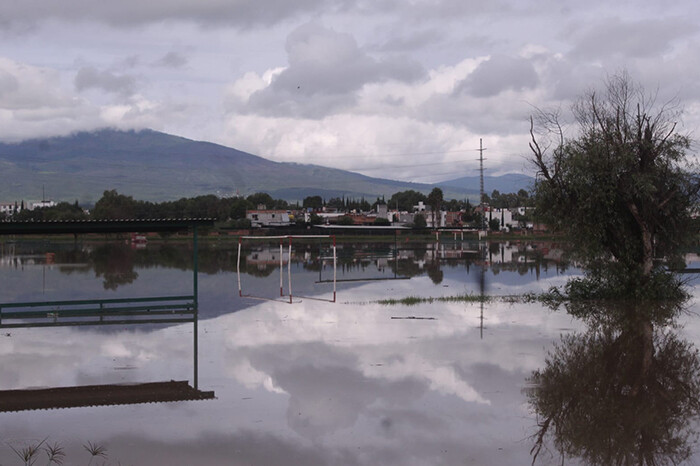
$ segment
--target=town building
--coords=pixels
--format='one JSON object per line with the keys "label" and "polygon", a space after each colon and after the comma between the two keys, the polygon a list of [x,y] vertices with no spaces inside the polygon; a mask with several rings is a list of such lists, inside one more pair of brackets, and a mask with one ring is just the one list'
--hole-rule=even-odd
{"label": "town building", "polygon": [[0,203],[0,214],[4,214],[8,216],[21,211],[21,205],[16,202],[11,202],[7,203]]}
{"label": "town building", "polygon": [[32,210],[39,208],[44,208],[53,207],[57,206],[55,202],[50,200],[41,200],[43,201],[31,202],[29,205],[29,209]]}
{"label": "town building", "polygon": [[289,226],[291,223],[290,216],[290,212],[285,210],[248,210],[246,213],[246,218],[250,220],[252,227],[280,227]]}

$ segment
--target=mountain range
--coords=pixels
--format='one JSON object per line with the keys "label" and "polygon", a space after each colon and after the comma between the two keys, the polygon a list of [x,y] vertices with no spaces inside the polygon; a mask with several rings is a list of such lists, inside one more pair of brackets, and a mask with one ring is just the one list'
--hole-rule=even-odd
{"label": "mountain range", "polygon": [[[379,196],[390,197],[393,193],[410,189],[427,193],[436,185],[442,188],[446,198],[478,199],[479,176],[467,177],[432,185],[374,178],[347,171],[315,165],[274,162],[261,157],[217,144],[192,140],[151,130],[131,131],[104,129],[98,131],[77,133],[69,136],[27,140],[19,143],[0,143],[0,202],[46,198],[92,204],[100,198],[103,191],[113,189],[138,199],[157,201],[170,200],[206,194],[216,194],[221,196],[246,195],[256,192],[268,192],[272,197],[295,201],[311,195],[319,195],[325,198],[341,197],[374,199]],[[489,193],[495,189],[504,192],[515,192],[520,189],[527,189],[533,180],[527,176],[511,174],[498,177],[485,177],[485,190]]]}

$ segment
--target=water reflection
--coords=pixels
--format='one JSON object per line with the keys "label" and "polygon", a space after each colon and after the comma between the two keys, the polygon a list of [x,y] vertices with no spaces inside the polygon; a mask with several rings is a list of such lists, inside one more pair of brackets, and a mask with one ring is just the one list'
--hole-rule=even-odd
{"label": "water reflection", "polygon": [[[426,275],[436,284],[442,283],[446,275],[445,269],[480,266],[487,267],[495,274],[507,271],[523,275],[534,273],[538,278],[542,271],[554,269],[556,273],[564,273],[570,265],[564,258],[564,247],[556,243],[516,242],[486,243],[460,241],[435,243],[373,243],[339,244],[337,251],[338,273],[347,279],[358,278],[410,277]],[[102,280],[104,289],[113,290],[132,283],[139,278],[138,269],[160,267],[188,271],[193,269],[191,244],[167,243],[150,244],[144,248],[134,248],[131,244],[120,241],[73,243],[26,242],[0,243],[0,267],[21,269],[27,266],[44,265],[56,265],[61,274],[85,274],[92,272]],[[240,263],[242,272],[257,278],[270,277],[281,265],[286,266],[289,260],[286,248],[282,253],[276,245],[251,244],[244,248]],[[211,242],[200,245],[199,271],[206,274],[236,271],[237,255],[236,245],[228,242]],[[290,260],[304,270],[318,273],[328,269],[330,254],[327,246],[301,243],[295,246]]]}
{"label": "water reflection", "polygon": [[[480,336],[480,306],[476,303],[447,303],[389,307],[376,304],[331,304],[307,300],[297,305],[264,301],[242,311],[211,316],[200,321],[202,386],[216,390],[217,399],[205,402],[164,403],[2,413],[0,453],[1,464],[17,464],[8,443],[48,438],[65,446],[72,464],[81,464],[82,443],[95,440],[108,446],[111,464],[201,464],[370,465],[405,466],[475,464],[521,465],[529,460],[530,441],[526,440],[534,425],[521,390],[527,377],[544,365],[544,351],[561,332],[588,333],[581,321],[564,312],[551,312],[536,303],[512,305],[502,302],[486,303],[483,340]],[[1,386],[5,389],[38,386],[66,386],[187,379],[191,365],[191,324],[162,327],[141,326],[104,333],[93,327],[13,330],[11,338],[0,335]],[[437,287],[426,277],[388,283],[432,294]],[[356,290],[364,297],[385,294],[386,282],[365,282]],[[418,315],[435,317],[431,320],[391,319]],[[692,341],[700,341],[700,328],[696,328]],[[208,286],[202,297],[212,292]]]}
{"label": "water reflection", "polygon": [[[537,431],[532,451],[533,463],[552,445],[562,458],[572,457],[581,459],[587,464],[647,464],[679,464],[691,456],[697,435],[695,422],[700,412],[700,360],[695,344],[680,338],[672,324],[679,308],[677,304],[670,303],[665,305],[589,305],[586,315],[589,327],[585,332],[565,335],[549,354],[544,368],[534,371],[529,381],[532,385],[527,394],[530,405],[537,415]],[[576,311],[581,316],[584,310],[579,307]]]}
{"label": "water reflection", "polygon": [[138,274],[134,269],[135,255],[137,251],[123,244],[108,243],[98,246],[88,254],[86,258],[93,268],[96,276],[103,278],[103,285],[105,289],[114,290],[121,285],[129,284],[138,278]]}
{"label": "water reflection", "polygon": [[[166,321],[192,324],[192,367],[193,375],[190,386],[189,380],[174,380],[139,382],[132,380],[127,383],[112,383],[44,386],[40,388],[17,385],[6,386],[7,381],[12,378],[13,369],[23,369],[11,367],[12,363],[4,365],[4,383],[0,385],[0,412],[9,412],[92,406],[101,406],[214,399],[214,391],[199,391],[199,362],[198,314],[193,308],[184,316]],[[115,321],[103,320],[105,312],[110,309],[101,307],[93,310],[87,309],[77,309],[58,311],[66,314],[49,322],[35,322],[36,318],[23,316],[23,314],[37,314],[31,311],[20,311],[13,324],[6,324],[7,317],[3,315],[4,319],[1,327],[21,334],[22,330],[28,329],[48,331],[48,327],[73,327],[77,326],[90,327],[117,324]],[[148,320],[129,319],[118,322],[128,329],[164,321],[159,318],[154,320],[146,311],[137,311],[133,315],[147,315]],[[118,315],[125,316],[126,308],[122,308]],[[12,332],[7,332],[4,337],[12,338]],[[20,365],[29,361],[20,359]],[[128,365],[124,369],[134,368]],[[0,351],[1,356],[7,355]],[[48,332],[46,336],[53,336]]]}
{"label": "water reflection", "polygon": [[[463,294],[516,294],[542,290],[564,282],[567,276],[578,271],[561,259],[561,249],[557,243],[503,242],[489,248],[487,242],[435,242],[338,244],[336,302],[351,302],[420,295],[436,297]],[[193,256],[190,242],[173,240],[149,243],[145,248],[137,249],[122,241],[49,242],[36,241],[0,242],[0,302],[49,301],[84,299],[105,299],[152,296],[156,290],[163,295],[183,295],[192,289]],[[284,269],[280,269],[279,245],[244,244],[241,260],[242,294],[237,287],[237,242],[222,240],[199,242],[199,297],[202,316],[206,318],[246,309],[259,303],[259,299],[280,299],[280,273],[284,274],[284,295],[288,303],[288,270],[290,265],[294,300],[311,299],[334,300],[332,255],[327,246],[311,243],[294,244],[290,262],[286,246],[282,258]],[[375,281],[377,286],[365,287],[367,281]]]}
{"label": "water reflection", "polygon": [[[645,387],[653,380],[681,396],[680,381],[695,383],[694,346],[700,339],[700,323],[690,320],[690,333],[670,327],[668,320],[623,327],[620,320],[579,319],[565,312],[552,312],[538,303],[512,304],[502,301],[483,303],[452,302],[388,307],[375,301],[387,297],[456,295],[462,293],[509,294],[546,288],[569,277],[557,275],[567,267],[555,243],[452,243],[345,245],[339,250],[339,278],[356,280],[339,283],[339,301],[334,304],[305,299],[294,304],[239,298],[236,284],[236,243],[211,241],[200,244],[199,332],[189,324],[123,326],[4,329],[0,336],[0,390],[144,383],[173,380],[192,380],[192,341],[199,334],[201,386],[216,391],[217,399],[205,402],[192,401],[0,413],[0,464],[18,464],[9,446],[48,438],[65,446],[70,464],[82,464],[84,441],[102,442],[109,448],[109,464],[203,464],[368,465],[407,466],[473,464],[519,465],[528,461],[534,427],[522,385],[535,373],[575,385],[554,392],[542,409],[551,407],[577,389],[585,391],[599,389],[630,398],[636,383],[636,399],[649,406],[648,417],[671,413],[675,423],[658,421],[671,435],[651,430],[643,435],[674,443],[682,454],[684,431],[690,444],[692,428],[681,424],[689,408],[673,400],[664,405],[661,390]],[[117,242],[53,243],[5,243],[0,260],[1,301],[107,298],[181,294],[192,289],[192,252],[189,245],[172,240],[138,249]],[[295,247],[290,261],[296,292],[323,294],[320,281],[331,277],[326,250],[313,244]],[[246,285],[279,295],[279,247],[256,246],[245,249]],[[592,406],[596,399],[585,392],[580,397],[599,420],[604,409],[621,411],[622,426],[640,432],[644,411],[630,402],[619,407],[608,402],[596,412]],[[571,346],[559,356],[556,349],[549,360],[561,362],[552,376],[544,353],[561,333],[573,333]],[[646,378],[624,382],[646,364],[638,355],[651,330],[653,349]],[[544,447],[555,451],[555,426],[551,420],[538,461],[546,457]],[[581,375],[573,359],[608,380],[593,382]],[[398,275],[411,279],[384,280]]]}

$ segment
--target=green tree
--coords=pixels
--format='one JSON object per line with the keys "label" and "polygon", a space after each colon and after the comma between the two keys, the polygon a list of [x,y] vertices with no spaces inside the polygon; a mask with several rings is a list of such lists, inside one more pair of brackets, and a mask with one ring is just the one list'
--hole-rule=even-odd
{"label": "green tree", "polygon": [[499,231],[500,227],[500,220],[497,218],[493,218],[488,222],[489,230],[494,231]]}
{"label": "green tree", "polygon": [[690,137],[677,133],[677,126],[680,110],[674,105],[654,106],[654,99],[633,83],[626,73],[609,78],[602,93],[590,91],[573,105],[577,132],[569,139],[557,113],[539,112],[536,126],[531,118],[531,160],[536,170],[537,215],[549,225],[568,234],[591,276],[600,276],[600,270],[614,269],[616,274],[627,278],[623,293],[631,294],[647,285],[654,274],[654,259],[662,257],[673,258],[692,234],[690,208],[697,200],[700,187],[696,170],[691,170],[687,152],[690,146]]}
{"label": "green tree", "polygon": [[115,190],[104,191],[102,198],[98,200],[92,212],[92,217],[96,219],[129,219],[136,218],[139,208],[139,202],[133,199],[133,197],[120,194]]}
{"label": "green tree", "polygon": [[263,192],[259,192],[248,196],[247,200],[253,207],[255,209],[260,205],[264,205],[265,207],[270,209],[274,208],[275,200],[268,194]]}
{"label": "green tree", "polygon": [[89,217],[75,201],[74,205],[67,202],[60,202],[53,207],[37,208],[33,210],[24,209],[13,215],[13,218],[20,221],[58,221],[85,220]]}
{"label": "green tree", "polygon": [[425,202],[427,198],[424,194],[413,190],[408,190],[393,194],[388,203],[389,208],[396,208],[398,204],[398,210],[411,212],[414,206],[418,204],[421,201]]}
{"label": "green tree", "polygon": [[330,207],[338,209],[340,211],[344,211],[345,209],[345,199],[343,198],[333,197],[335,198],[331,198],[327,203],[327,206]]}
{"label": "green tree", "polygon": [[315,213],[311,213],[310,217],[309,222],[311,225],[319,225],[323,223],[323,218],[321,217]]}
{"label": "green tree", "polygon": [[233,219],[244,219],[246,216],[246,211],[254,207],[249,201],[243,198],[234,198],[230,203],[229,216]]}
{"label": "green tree", "polygon": [[347,225],[345,226],[353,225],[355,224],[353,219],[351,216],[347,215],[342,215],[344,216],[339,217],[337,221],[338,226],[339,225]]}
{"label": "green tree", "polygon": [[513,213],[513,220],[517,220],[519,228],[525,228],[529,222],[530,223],[534,222],[534,217],[531,209],[525,211],[522,215],[516,212]]}
{"label": "green tree", "polygon": [[431,211],[432,223],[433,227],[439,227],[439,219],[441,207],[443,200],[443,192],[440,188],[434,187],[427,197],[427,202],[431,207]]}
{"label": "green tree", "polygon": [[413,227],[417,229],[421,229],[426,227],[427,223],[425,217],[421,214],[416,214],[414,217]]}
{"label": "green tree", "polygon": [[303,204],[302,204],[304,208],[309,208],[317,210],[320,210],[323,206],[323,200],[321,196],[315,195],[317,196],[309,196],[305,198],[304,197]]}

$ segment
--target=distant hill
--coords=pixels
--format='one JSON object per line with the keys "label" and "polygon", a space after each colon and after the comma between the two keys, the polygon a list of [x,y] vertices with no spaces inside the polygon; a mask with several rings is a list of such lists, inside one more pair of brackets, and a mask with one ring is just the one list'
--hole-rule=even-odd
{"label": "distant hill", "polygon": [[[485,193],[490,195],[495,189],[502,193],[515,193],[521,189],[529,190],[533,187],[535,179],[523,174],[507,174],[499,176],[484,176],[484,189]],[[441,182],[436,185],[444,190],[465,190],[466,192],[478,195],[480,188],[480,177],[476,175]]]}
{"label": "distant hill", "polygon": [[[88,203],[96,202],[105,190],[113,189],[138,199],[160,201],[206,194],[226,196],[264,191],[276,198],[300,200],[309,195],[320,195],[326,198],[344,196],[372,200],[378,196],[391,196],[394,192],[412,189],[426,193],[432,189],[432,185],[395,181],[370,177],[347,171],[314,165],[274,162],[255,155],[212,143],[195,141],[150,130],[127,131],[105,130],[78,133],[71,136],[29,140],[14,144],[0,143],[0,202],[40,199],[44,186],[47,198]],[[478,178],[475,184],[465,178],[440,184],[447,198],[474,197],[479,185]]]}

